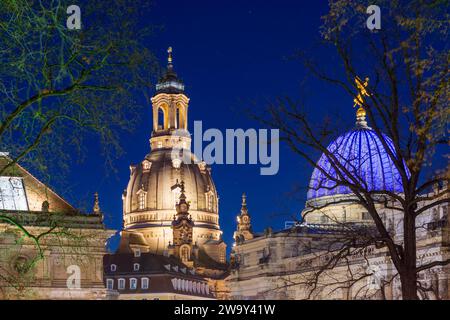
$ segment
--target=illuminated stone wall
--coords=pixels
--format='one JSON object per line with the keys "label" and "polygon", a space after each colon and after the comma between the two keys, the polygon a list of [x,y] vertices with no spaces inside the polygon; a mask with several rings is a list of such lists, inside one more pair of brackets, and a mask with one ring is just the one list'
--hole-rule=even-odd
{"label": "illuminated stone wall", "polygon": [[[332,268],[328,268],[318,277],[319,273],[336,253],[329,254],[329,246],[339,241],[339,234],[331,232],[324,232],[325,228],[334,227],[331,221],[322,225],[322,232],[306,231],[308,224],[312,230],[321,224],[312,226],[309,220],[307,226],[301,228],[266,234],[234,245],[232,254],[236,263],[227,279],[231,297],[235,299],[401,299],[401,289],[398,277],[392,278],[396,273],[395,267],[390,259],[386,248],[377,248],[371,246],[360,252],[356,252]],[[448,205],[444,204],[422,214],[417,221],[418,265],[434,261],[446,260],[450,258],[448,211]],[[419,274],[419,281],[426,287],[431,285],[433,289],[421,299],[450,299],[450,266],[436,266]],[[396,241],[402,242],[402,214],[387,211],[385,218],[389,231],[393,233]],[[351,209],[357,218],[364,212],[364,208],[353,205]],[[338,214],[342,206],[337,206],[329,211]],[[320,221],[319,211],[310,216]],[[383,294],[379,288],[380,282],[385,289]],[[310,289],[317,279],[315,290]],[[340,223],[333,223],[336,228]],[[386,279],[385,284],[379,279]]]}

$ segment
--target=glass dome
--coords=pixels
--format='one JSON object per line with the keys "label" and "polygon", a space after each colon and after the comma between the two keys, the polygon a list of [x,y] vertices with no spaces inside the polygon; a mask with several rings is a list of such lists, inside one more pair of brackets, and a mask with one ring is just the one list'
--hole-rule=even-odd
{"label": "glass dome", "polygon": [[[340,136],[328,146],[327,150],[334,154],[337,160],[344,167],[364,185],[368,191],[385,190],[402,194],[403,190],[400,174],[389,156],[380,139],[371,128],[364,126],[360,126]],[[314,199],[325,196],[331,196],[341,194],[350,194],[353,192],[346,186],[337,186],[333,178],[338,179],[338,175],[332,166],[328,157],[324,154],[322,154],[312,175],[307,196],[308,200]],[[393,142],[389,137],[383,134],[383,137],[391,151],[394,151]],[[330,180],[322,171],[323,169],[331,178]]]}

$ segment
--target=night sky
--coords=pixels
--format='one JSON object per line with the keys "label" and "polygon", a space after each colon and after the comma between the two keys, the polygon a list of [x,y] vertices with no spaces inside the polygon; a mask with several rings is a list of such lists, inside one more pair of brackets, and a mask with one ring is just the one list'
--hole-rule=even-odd
{"label": "night sky", "polygon": [[[223,131],[228,128],[261,128],[260,124],[250,119],[246,114],[250,110],[261,111],[270,100],[280,96],[288,96],[304,100],[314,112],[313,117],[319,122],[324,115],[339,111],[344,120],[343,131],[352,128],[354,121],[354,112],[352,98],[338,89],[314,80],[309,81],[307,87],[300,90],[306,75],[304,68],[299,61],[291,58],[296,50],[311,49],[315,56],[325,64],[334,64],[328,52],[314,49],[319,38],[320,17],[327,12],[327,1],[154,1],[146,23],[163,26],[162,30],[156,32],[147,46],[159,57],[161,65],[165,66],[167,46],[173,46],[174,69],[185,83],[187,95],[190,99],[189,116],[189,129],[193,132],[193,120],[202,120],[204,129],[217,128]],[[255,231],[261,231],[268,226],[278,229],[283,228],[285,222],[299,216],[306,198],[306,189],[312,170],[299,156],[290,151],[287,146],[280,145],[280,170],[276,176],[259,176],[260,165],[213,165],[212,173],[220,198],[220,224],[224,234],[224,240],[231,246],[233,232],[236,226],[236,216],[239,212],[242,192],[247,192],[249,210]],[[129,165],[140,162],[149,151],[149,139],[152,128],[151,107],[149,104],[133,134],[124,134],[120,138],[126,152],[115,164],[118,173],[105,172],[104,159],[100,156],[98,147],[93,143],[88,148],[89,157],[81,164],[74,163],[68,183],[70,188],[61,193],[73,204],[91,204],[94,192],[99,191],[101,208],[108,217],[106,223],[109,228],[119,229],[122,221],[122,193],[129,179]]]}

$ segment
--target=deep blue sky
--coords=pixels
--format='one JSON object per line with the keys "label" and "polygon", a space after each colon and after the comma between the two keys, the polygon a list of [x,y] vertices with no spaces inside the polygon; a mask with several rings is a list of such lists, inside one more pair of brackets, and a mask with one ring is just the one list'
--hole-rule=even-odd
{"label": "deep blue sky", "polygon": [[[253,108],[262,109],[266,101],[282,95],[288,95],[295,98],[306,98],[318,118],[339,109],[350,126],[354,120],[351,98],[344,93],[318,82],[311,82],[306,92],[298,90],[306,73],[300,62],[288,58],[297,50],[311,48],[319,37],[320,17],[327,12],[327,1],[154,1],[147,23],[165,27],[152,37],[148,47],[155,52],[164,66],[167,46],[172,46],[174,51],[174,68],[186,84],[186,93],[190,99],[189,126],[193,129],[193,120],[203,120],[203,128],[261,128],[260,124],[249,119],[242,111]],[[259,176],[259,166],[239,165],[213,165],[212,173],[220,198],[220,222],[226,242],[231,245],[242,192],[247,192],[249,209],[255,231],[261,231],[268,226],[278,229],[283,227],[286,220],[292,220],[291,216],[299,216],[305,202],[306,190],[294,192],[295,186],[306,187],[312,170],[301,158],[282,145],[280,149],[280,170],[276,176]],[[102,210],[111,217],[107,221],[107,227],[119,228],[122,217],[122,204],[121,195],[128,182],[130,164],[140,162],[149,151],[149,139],[152,127],[151,108],[149,104],[134,133],[120,137],[127,153],[116,162],[117,174],[105,174],[104,163],[95,147],[89,150],[89,158],[80,165],[75,164],[71,181],[72,190],[66,190],[72,203],[91,202],[93,192],[99,191]],[[331,63],[326,52],[313,53],[325,63]]]}

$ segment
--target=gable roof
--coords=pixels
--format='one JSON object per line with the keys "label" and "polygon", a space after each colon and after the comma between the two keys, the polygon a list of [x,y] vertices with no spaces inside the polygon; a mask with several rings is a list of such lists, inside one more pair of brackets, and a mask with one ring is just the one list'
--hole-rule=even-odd
{"label": "gable roof", "polygon": [[[78,212],[71,204],[45,184],[38,179],[32,174],[18,163],[14,163],[11,167],[7,168],[5,172],[1,173],[3,177],[21,177],[24,183],[24,187],[28,204],[29,211],[42,211],[42,202],[47,201],[50,203],[49,212],[76,213]],[[12,162],[13,160],[3,153],[0,153],[0,168],[4,168],[7,164]]]}

